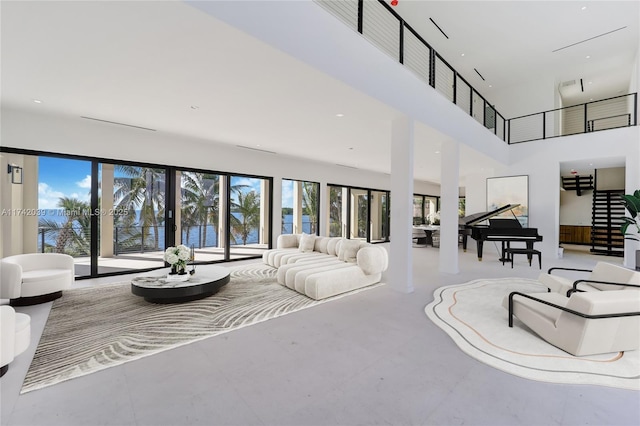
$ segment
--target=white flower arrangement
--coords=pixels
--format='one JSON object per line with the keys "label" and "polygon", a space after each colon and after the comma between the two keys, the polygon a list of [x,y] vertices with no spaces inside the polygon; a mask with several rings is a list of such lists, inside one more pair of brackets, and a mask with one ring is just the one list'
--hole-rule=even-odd
{"label": "white flower arrangement", "polygon": [[429,223],[435,225],[439,225],[440,223],[440,212],[438,211],[436,212],[430,213],[428,216]]}
{"label": "white flower arrangement", "polygon": [[187,262],[191,257],[191,252],[189,248],[184,245],[179,245],[176,247],[168,247],[165,251],[164,256],[164,260],[171,265],[176,267],[178,269],[185,269]]}

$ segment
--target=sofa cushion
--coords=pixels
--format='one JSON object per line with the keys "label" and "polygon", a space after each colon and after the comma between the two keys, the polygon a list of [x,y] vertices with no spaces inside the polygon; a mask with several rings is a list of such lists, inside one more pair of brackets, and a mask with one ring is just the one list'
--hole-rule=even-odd
{"label": "sofa cushion", "polygon": [[337,246],[341,239],[340,237],[333,237],[335,238],[330,238],[330,239],[327,245],[327,253],[330,255],[337,256]]}
{"label": "sofa cushion", "polygon": [[306,234],[302,234],[299,245],[299,251],[304,252],[310,252],[314,251],[314,249],[316,237],[315,235]]}
{"label": "sofa cushion", "polygon": [[330,238],[328,237],[317,237],[315,241],[315,244],[314,251],[319,251],[317,252],[328,254],[328,252],[327,247],[330,240]]}
{"label": "sofa cushion", "polygon": [[361,241],[357,240],[344,239],[339,246],[338,257],[339,260],[352,263],[355,263],[357,258],[357,253],[360,248]]}

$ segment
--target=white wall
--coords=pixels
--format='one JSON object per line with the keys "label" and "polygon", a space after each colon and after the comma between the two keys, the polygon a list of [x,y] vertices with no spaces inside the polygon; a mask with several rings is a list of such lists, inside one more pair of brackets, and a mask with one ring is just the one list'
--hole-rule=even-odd
{"label": "white wall", "polygon": [[[384,190],[390,190],[390,176],[386,174],[353,169],[280,155],[270,154],[185,136],[143,130],[67,116],[46,114],[35,114],[4,108],[3,112],[1,134],[2,146],[29,150],[94,157],[110,160],[133,161],[190,168],[264,176],[274,178],[274,211],[281,210],[281,178],[319,182],[323,188],[329,183]],[[440,195],[439,185],[425,182],[415,182],[414,187],[418,192],[433,195]],[[2,184],[2,208],[12,205],[7,198],[13,193],[7,189],[20,190],[20,185],[7,186],[4,178]],[[22,238],[3,238],[11,235],[10,221],[4,221],[2,228],[3,242],[17,244]],[[273,236],[278,235],[281,228],[280,215],[276,213],[273,217]],[[2,154],[2,165],[6,168],[6,161],[16,162],[11,154]]]}
{"label": "white wall", "polygon": [[[559,238],[560,177],[559,166],[561,162],[576,160],[590,160],[596,158],[624,158],[626,170],[625,182],[627,194],[640,187],[640,126],[631,127],[531,142],[511,145],[510,156],[512,160],[509,167],[513,174],[529,174],[530,227],[538,228],[539,234],[543,235],[542,249],[544,256],[556,257]],[[625,265],[632,267],[635,263],[632,257],[637,244],[626,239],[625,246]]]}
{"label": "white wall", "polygon": [[270,2],[193,2],[193,6],[269,44],[364,93],[371,96],[460,143],[465,144],[506,165],[508,158],[508,148],[506,144],[435,90],[401,64],[392,59],[360,34],[350,29],[341,21],[320,6],[310,1]]}
{"label": "white wall", "polygon": [[582,195],[578,196],[576,192],[577,191],[568,190],[564,191],[560,191],[560,203],[559,224],[562,225],[585,226],[591,226],[592,218],[592,191],[583,191]]}
{"label": "white wall", "polygon": [[506,87],[498,90],[491,91],[486,94],[490,101],[495,103],[496,109],[507,119],[544,111],[551,110],[559,107],[559,93],[557,89],[557,83],[553,77],[542,76],[539,80],[531,81],[515,86]]}

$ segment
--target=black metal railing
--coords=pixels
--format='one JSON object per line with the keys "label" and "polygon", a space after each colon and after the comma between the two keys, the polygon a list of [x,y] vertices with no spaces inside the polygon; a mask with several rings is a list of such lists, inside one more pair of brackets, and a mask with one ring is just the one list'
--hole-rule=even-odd
{"label": "black metal railing", "polygon": [[502,140],[506,141],[506,121],[503,116],[409,25],[383,0],[373,1],[354,0],[328,1],[316,0],[316,2],[328,10],[354,30],[359,32],[379,48],[404,65],[446,98],[455,104]]}
{"label": "black metal railing", "polygon": [[[64,253],[75,257],[90,256],[90,233],[88,229],[77,226],[69,227],[53,227],[39,226],[38,231],[37,251],[41,253]],[[113,233],[113,255],[151,252],[164,250],[165,232],[165,225],[149,226],[134,225],[130,226],[115,226]],[[197,224],[190,226],[182,226],[182,240],[186,245],[201,248],[218,246],[218,234],[215,226],[211,224]],[[246,244],[254,244],[259,242],[259,230],[257,227],[252,229],[248,236]],[[244,242],[240,233],[232,232],[232,245],[242,245]],[[307,226],[313,228],[307,221]]]}
{"label": "black metal railing", "polygon": [[[302,232],[309,234],[315,234],[317,229],[317,222],[306,221],[302,221]],[[293,222],[288,222],[283,221],[281,229],[283,234],[289,234],[293,233]]]}
{"label": "black metal railing", "polygon": [[512,144],[597,131],[637,125],[637,93],[632,93],[577,105],[555,109],[538,113],[521,116],[507,120],[508,136],[508,143]]}
{"label": "black metal railing", "polygon": [[[374,1],[354,0],[328,1],[314,0],[319,4],[332,13],[351,28],[360,33],[380,49],[408,68],[447,99],[455,104],[502,140],[511,144],[548,138],[637,125],[637,93],[595,101],[584,104],[531,114],[507,120],[407,23],[383,0]],[[624,110],[620,110],[623,102],[619,105],[606,105],[610,101],[632,95],[634,100]]]}

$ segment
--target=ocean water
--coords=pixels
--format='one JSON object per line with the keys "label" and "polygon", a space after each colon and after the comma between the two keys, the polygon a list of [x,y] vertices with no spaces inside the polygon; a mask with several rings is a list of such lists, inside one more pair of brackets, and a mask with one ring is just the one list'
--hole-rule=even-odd
{"label": "ocean water", "polygon": [[[182,243],[189,246],[193,245],[197,248],[217,246],[218,240],[217,227],[208,223],[206,227],[202,225],[182,229]],[[62,209],[50,209],[41,211],[39,217],[48,220],[53,221],[61,225],[65,223],[67,218]],[[42,244],[55,246],[56,243],[57,233],[49,233],[45,234],[39,229],[38,244],[38,249],[42,252]],[[293,218],[291,214],[283,216],[282,233],[292,233],[293,223]],[[128,238],[123,229],[118,227],[114,231],[114,244]],[[259,243],[259,230],[255,229],[247,238],[247,244]],[[160,249],[164,249],[165,227],[161,225],[158,228],[158,239],[160,242]],[[307,216],[303,216],[303,232],[307,233],[311,233],[311,224]],[[125,250],[121,248],[115,251],[141,251],[142,241],[138,243],[136,241],[129,249]],[[154,240],[154,228],[151,228],[147,234],[147,251],[149,243]],[[238,235],[236,238],[237,244],[243,244],[241,239]],[[135,232],[140,233],[140,227],[136,227]],[[233,214],[237,217],[241,216]]]}

